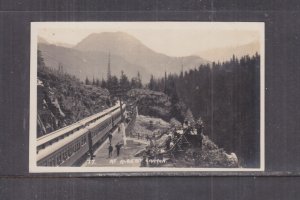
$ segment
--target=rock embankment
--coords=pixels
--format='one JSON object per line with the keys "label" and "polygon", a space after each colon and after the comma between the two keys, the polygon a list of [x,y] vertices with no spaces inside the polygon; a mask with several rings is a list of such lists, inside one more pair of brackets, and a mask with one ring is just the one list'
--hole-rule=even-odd
{"label": "rock embankment", "polygon": [[84,118],[101,111],[109,106],[110,103],[108,90],[96,86],[86,85],[74,77],[64,73],[60,73],[56,70],[45,67],[38,67],[37,94],[37,115],[38,113],[37,134],[38,137],[73,123]]}
{"label": "rock embankment", "polygon": [[169,121],[171,115],[171,111],[172,107],[169,97],[165,94],[161,92],[154,91],[146,89],[132,89],[127,93],[128,97],[133,98],[138,100],[138,106],[139,114],[149,116],[161,118],[165,120]]}
{"label": "rock embankment", "polygon": [[[168,159],[168,161],[155,166],[156,167],[189,167],[212,168],[216,168],[220,167],[225,168],[234,168],[239,167],[238,159],[234,152],[229,154],[224,150],[220,148],[207,136],[203,134],[202,144],[201,148],[193,146],[194,145],[184,148],[182,152],[174,152],[175,159]],[[165,121],[158,118],[155,118],[139,115],[136,120],[136,123],[134,129],[134,133],[139,135],[142,138],[148,138],[150,140],[156,144],[151,146],[151,141],[144,151],[140,151],[135,155],[142,158],[146,151],[155,152],[166,152],[166,142],[168,138],[167,134],[171,133],[173,126],[169,123]],[[189,141],[193,144],[195,142]],[[164,154],[165,157],[169,155]]]}

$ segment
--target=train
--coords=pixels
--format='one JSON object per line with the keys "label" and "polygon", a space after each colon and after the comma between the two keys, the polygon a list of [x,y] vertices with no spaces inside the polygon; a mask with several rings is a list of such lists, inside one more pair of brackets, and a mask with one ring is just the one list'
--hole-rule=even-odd
{"label": "train", "polygon": [[103,143],[107,137],[110,131],[112,131],[122,119],[122,115],[123,115],[126,108],[126,104],[125,103],[120,106],[122,104],[118,101],[116,105],[101,112],[93,115],[77,122],[73,124],[38,138],[37,139],[37,166],[72,166],[76,165],[81,158],[89,154],[94,147]]}

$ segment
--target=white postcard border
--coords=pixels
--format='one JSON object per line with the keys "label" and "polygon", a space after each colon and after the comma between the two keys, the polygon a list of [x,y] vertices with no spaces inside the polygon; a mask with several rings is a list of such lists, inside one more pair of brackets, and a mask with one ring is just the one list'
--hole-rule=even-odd
{"label": "white postcard border", "polygon": [[[136,172],[134,173],[143,172],[260,172],[265,170],[265,88],[265,26],[264,22],[170,22],[164,21],[166,22],[31,22],[31,37],[30,44],[31,42],[30,65],[30,101],[29,141],[29,173],[76,173],[81,172],[86,173],[91,172],[104,173],[111,172],[109,173],[122,172]],[[57,26],[65,27],[71,24],[79,25],[100,25],[109,24],[111,23],[115,23],[115,25],[122,24],[122,25],[127,24],[131,26],[141,23],[151,24],[155,23],[159,27],[165,23],[168,23],[177,26],[181,24],[194,26],[197,25],[215,25],[227,27],[233,25],[238,26],[240,25],[244,27],[258,26],[260,30],[260,105],[260,168],[150,168],[128,167],[49,167],[37,166],[36,161],[36,130],[37,118],[36,120],[37,112],[37,45],[38,29],[44,27],[52,26],[59,27]]]}

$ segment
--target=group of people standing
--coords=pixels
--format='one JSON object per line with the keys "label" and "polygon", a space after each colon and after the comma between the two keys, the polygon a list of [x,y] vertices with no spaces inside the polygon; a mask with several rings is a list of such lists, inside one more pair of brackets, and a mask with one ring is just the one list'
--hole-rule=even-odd
{"label": "group of people standing", "polygon": [[[176,141],[182,134],[187,133],[186,138],[192,139],[191,140],[191,142],[197,146],[197,147],[202,148],[203,132],[204,128],[204,124],[201,118],[200,119],[195,122],[196,123],[191,124],[189,121],[185,120],[181,128],[180,127],[178,131],[176,128],[169,132],[168,131],[167,137],[165,141],[166,146],[166,150],[168,150],[174,146],[174,141]],[[193,140],[192,138],[193,136]]]}
{"label": "group of people standing", "polygon": [[[109,141],[108,154],[108,158],[111,158],[112,157],[113,149],[114,149],[112,145],[112,133],[109,133],[108,136]],[[117,142],[117,144],[115,146],[117,154],[118,157],[120,154],[120,150],[123,144],[122,144],[119,142]]]}

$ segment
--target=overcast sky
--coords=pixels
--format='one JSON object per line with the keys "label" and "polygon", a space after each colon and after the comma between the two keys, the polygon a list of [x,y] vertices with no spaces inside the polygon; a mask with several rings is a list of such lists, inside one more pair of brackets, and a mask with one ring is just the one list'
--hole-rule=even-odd
{"label": "overcast sky", "polygon": [[33,29],[35,29],[37,34],[51,43],[64,43],[74,45],[92,33],[111,32],[116,32],[118,31],[125,32],[135,37],[147,46],[157,52],[172,56],[177,56],[198,55],[207,50],[218,48],[239,46],[240,45],[247,44],[254,41],[262,41],[263,33],[263,23],[239,23],[233,22],[229,23],[195,22],[90,22],[37,22],[33,24]]}

